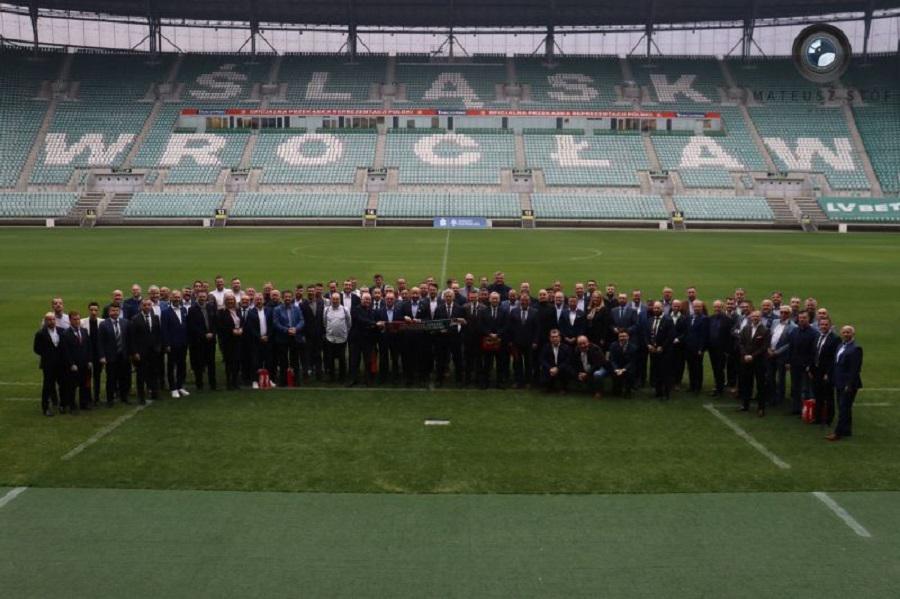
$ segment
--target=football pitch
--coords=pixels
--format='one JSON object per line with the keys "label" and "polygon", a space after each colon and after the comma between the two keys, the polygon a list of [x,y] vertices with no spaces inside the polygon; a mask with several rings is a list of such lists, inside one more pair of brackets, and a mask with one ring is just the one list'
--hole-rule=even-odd
{"label": "football pitch", "polygon": [[[552,231],[437,231],[428,229],[70,230],[0,229],[0,325],[0,556],[0,587],[7,596],[595,596],[842,596],[895,597],[900,579],[900,379],[894,343],[900,324],[900,237],[892,235],[720,232]],[[387,280],[490,275],[501,268],[511,285],[527,279],[535,290],[559,278],[566,289],[589,278],[654,297],[668,284],[680,295],[691,284],[708,303],[742,286],[755,302],[773,291],[818,298],[838,324],[853,323],[866,354],[851,440],[827,444],[822,427],[803,424],[776,407],[763,418],[734,413],[734,400],[677,394],[666,404],[642,391],[629,400],[611,397],[599,402],[578,393],[548,396],[534,391],[329,387],[210,393],[47,419],[39,411],[40,374],[30,341],[52,296],[62,295],[68,309],[80,309],[134,283],[183,286],[198,278],[239,275],[247,288],[271,279],[280,288],[354,276],[363,284],[379,271]],[[449,419],[450,426],[425,427],[429,418]]]}

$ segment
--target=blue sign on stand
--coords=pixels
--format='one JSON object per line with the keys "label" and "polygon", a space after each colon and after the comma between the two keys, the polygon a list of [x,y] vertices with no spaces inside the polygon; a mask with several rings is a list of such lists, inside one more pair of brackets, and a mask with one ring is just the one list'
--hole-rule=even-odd
{"label": "blue sign on stand", "polygon": [[478,229],[488,228],[488,219],[481,217],[462,217],[445,216],[441,217],[433,217],[433,228],[455,228]]}

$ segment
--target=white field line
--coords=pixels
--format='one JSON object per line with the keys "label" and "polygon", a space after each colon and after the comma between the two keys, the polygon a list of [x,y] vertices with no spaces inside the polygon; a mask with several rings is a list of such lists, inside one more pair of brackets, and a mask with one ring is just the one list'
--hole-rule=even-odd
{"label": "white field line", "polygon": [[751,446],[771,461],[778,467],[782,469],[791,469],[790,465],[764,446],[741,427],[723,414],[712,404],[704,404],[704,408],[711,413]]}
{"label": "white field line", "polygon": [[[888,402],[854,402],[853,408],[860,407],[889,407],[895,404]],[[739,403],[715,403],[709,404],[716,408],[734,408],[739,407]]]}
{"label": "white field line", "polygon": [[40,397],[3,397],[5,398],[0,398],[0,400],[5,401],[30,402],[36,402],[40,401]]}
{"label": "white field line", "polygon": [[860,537],[870,538],[872,534],[832,498],[826,492],[814,492],[811,494],[823,503],[849,527]]}
{"label": "white field line", "polygon": [[28,487],[16,487],[7,492],[0,500],[0,508],[2,508],[8,504],[25,491]]}
{"label": "white field line", "polygon": [[22,382],[4,381],[0,381],[0,386],[33,386],[35,387],[43,385],[37,382]]}
{"label": "white field line", "polygon": [[448,228],[446,236],[442,262],[442,267],[441,274],[437,282],[439,289],[443,287],[446,276],[448,256],[449,254],[450,238],[451,230]]}
{"label": "white field line", "polygon": [[888,388],[876,388],[862,387],[857,391],[862,392],[866,391],[879,392],[900,392],[900,387]]}
{"label": "white field line", "polygon": [[121,416],[106,426],[102,428],[85,441],[72,449],[61,458],[64,461],[68,461],[115,430],[125,422],[132,418],[138,413],[153,403],[150,399],[147,404],[138,406],[129,412]]}

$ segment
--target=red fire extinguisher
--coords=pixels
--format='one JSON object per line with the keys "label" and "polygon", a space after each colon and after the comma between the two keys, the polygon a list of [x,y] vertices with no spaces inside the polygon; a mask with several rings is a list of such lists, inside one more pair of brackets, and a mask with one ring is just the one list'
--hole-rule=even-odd
{"label": "red fire extinguisher", "polygon": [[802,421],[806,423],[810,423],[814,422],[815,418],[815,399],[804,399],[802,406]]}
{"label": "red fire extinguisher", "polygon": [[296,379],[294,370],[292,368],[288,368],[286,373],[287,387],[296,387]]}
{"label": "red fire extinguisher", "polygon": [[258,370],[258,385],[260,389],[271,389],[271,384],[270,375],[267,369],[263,368]]}

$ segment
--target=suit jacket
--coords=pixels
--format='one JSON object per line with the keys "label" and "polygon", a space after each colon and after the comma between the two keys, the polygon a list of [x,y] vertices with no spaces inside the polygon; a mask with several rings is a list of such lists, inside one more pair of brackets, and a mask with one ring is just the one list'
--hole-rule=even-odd
{"label": "suit jacket", "polygon": [[375,314],[370,308],[357,304],[351,311],[351,326],[348,339],[349,343],[373,344],[377,339],[379,332],[376,324],[377,320]]}
{"label": "suit jacket", "polygon": [[162,329],[162,342],[164,347],[182,347],[186,346],[188,341],[187,326],[188,310],[182,306],[180,309],[181,317],[180,322],[175,312],[176,308],[171,305],[162,311],[160,318],[160,322]]}
{"label": "suit jacket", "polygon": [[[529,310],[525,311],[520,307],[513,308],[510,312],[507,319],[507,328],[504,336],[507,342],[512,343],[517,347],[521,349],[531,349],[532,346],[539,343],[540,325],[537,308],[529,306]],[[527,315],[523,324],[522,320],[523,312]]]}
{"label": "suit jacket", "polygon": [[[783,365],[789,363],[791,355],[791,346],[792,334],[798,326],[789,319],[776,344],[774,350],[777,363]],[[775,332],[770,328],[770,335]],[[779,320],[776,325],[781,321]],[[770,345],[771,347],[771,338]]]}
{"label": "suit jacket", "polygon": [[[223,309],[217,311],[216,322],[216,327],[220,346],[224,352],[235,349],[239,349],[243,340],[243,335],[234,335],[235,324],[230,310]],[[245,323],[241,315],[240,308],[234,311],[238,316],[238,328],[245,329]]]}
{"label": "suit jacket", "polygon": [[[361,300],[359,295],[351,292],[350,297],[351,304],[350,311],[354,307],[360,304]],[[343,291],[338,292],[340,296],[341,300],[340,304],[344,304],[344,302],[346,295]]]}
{"label": "suit jacket", "polygon": [[676,320],[671,314],[669,317],[673,324],[673,338],[672,343],[673,347],[679,346],[683,348],[685,345],[686,338],[690,328],[689,317],[682,313],[681,313]]}
{"label": "suit jacket", "polygon": [[156,353],[160,353],[162,346],[162,337],[161,326],[159,318],[151,310],[150,314],[151,322],[151,329],[148,330],[144,315],[140,312],[131,319],[129,327],[130,334],[128,336],[130,354],[137,354],[142,357]]}
{"label": "suit jacket", "polygon": [[635,365],[637,348],[634,344],[630,342],[623,348],[621,343],[617,342],[610,346],[609,359],[609,363],[613,369],[625,369],[629,375],[633,374],[635,369]]}
{"label": "suit jacket", "polygon": [[607,362],[603,351],[597,344],[590,344],[587,351],[588,361],[588,370],[585,370],[582,360],[582,352],[576,348],[572,353],[572,368],[574,373],[578,374],[584,372],[588,374],[592,374],[597,370],[605,366]]}
{"label": "suit jacket", "polygon": [[97,318],[93,323],[89,317],[81,321],[81,329],[88,334],[90,352],[92,361],[98,360],[100,356],[100,349],[99,328],[104,319],[102,318]]}
{"label": "suit jacket", "polygon": [[[435,320],[447,319],[458,319],[466,317],[463,307],[451,302],[449,313],[448,311],[446,301],[441,300],[436,308],[434,315],[433,314]],[[450,337],[458,337],[460,333],[460,326],[457,324],[451,324],[446,335]]]}
{"label": "suit jacket", "polygon": [[816,347],[816,343],[819,337],[819,333],[810,326],[803,328],[797,326],[792,332],[790,340],[790,363],[792,367],[801,367],[805,369],[812,367],[815,361]]}
{"label": "suit jacket", "polygon": [[123,301],[121,314],[125,319],[130,321],[133,317],[139,313],[142,299],[137,299],[130,297]]}
{"label": "suit jacket", "polygon": [[835,358],[837,350],[841,344],[841,339],[833,333],[828,333],[825,341],[820,350],[817,341],[816,350],[816,354],[813,369],[815,379],[822,380],[826,375],[833,380],[833,373]]}
{"label": "suit jacket", "polygon": [[553,347],[551,343],[547,343],[543,348],[541,353],[540,362],[542,371],[546,373],[552,367],[557,367],[566,374],[573,375],[572,364],[572,350],[566,343],[560,343],[557,359],[554,361],[553,351]]}
{"label": "suit jacket", "polygon": [[114,321],[110,319],[106,319],[101,323],[99,331],[100,353],[100,357],[105,358],[108,363],[114,363],[128,358],[128,333],[130,322],[124,318],[120,317],[118,322],[119,326],[119,331],[122,342],[122,353],[119,353],[115,337]]}
{"label": "suit jacket", "polygon": [[631,306],[626,304],[625,306],[618,306],[614,307],[611,313],[613,326],[618,329],[627,331],[632,337],[636,330],[638,322],[638,315]]}
{"label": "suit jacket", "polygon": [[675,328],[671,318],[664,316],[660,316],[659,324],[655,336],[653,332],[655,317],[650,317],[647,324],[647,328],[644,334],[648,345],[652,345],[662,349],[665,353],[670,350],[675,337]]}
{"label": "suit jacket", "polygon": [[715,314],[709,317],[708,326],[708,338],[707,345],[709,349],[714,350],[725,351],[730,350],[733,345],[733,340],[731,334],[731,330],[734,324],[732,319],[723,313],[717,315]]}
{"label": "suit jacket", "polygon": [[695,316],[688,316],[684,319],[687,320],[687,331],[684,341],[686,349],[693,352],[701,352],[706,350],[709,336],[709,317],[703,314],[699,314]]}
{"label": "suit jacket", "polygon": [[[258,312],[255,307],[250,309],[245,319],[245,327],[248,338],[258,343],[261,338],[261,324]],[[266,325],[266,335],[269,340],[274,340],[275,333],[274,322],[274,312],[271,308],[263,306],[263,318]]]}
{"label": "suit jacket", "polygon": [[769,340],[770,334],[768,329],[760,322],[756,329],[755,334],[753,334],[753,327],[751,323],[740,331],[739,340],[739,352],[742,357],[749,355],[753,356],[754,360],[758,359],[765,355],[769,345]]}
{"label": "suit jacket", "polygon": [[839,392],[847,388],[855,391],[863,386],[861,379],[861,371],[863,360],[863,348],[852,342],[843,345],[843,352],[841,346],[837,347],[833,371],[832,380],[835,387]]}
{"label": "suit jacket", "polygon": [[503,335],[508,319],[508,313],[502,310],[497,305],[496,312],[496,317],[492,317],[492,307],[489,306],[482,310],[478,318],[479,332],[482,337],[492,334]]}
{"label": "suit jacket", "polygon": [[84,331],[80,329],[80,342],[74,328],[69,328],[61,334],[60,344],[62,348],[62,353],[63,363],[66,370],[70,370],[73,365],[77,367],[79,372],[83,373],[87,371],[88,365],[91,361],[91,355],[90,340],[88,334]]}
{"label": "suit jacket", "polygon": [[612,329],[612,315],[603,303],[603,308],[596,311],[591,319],[589,310],[585,312],[586,334],[591,342],[606,347],[614,337],[614,333]]}
{"label": "suit jacket", "polygon": [[574,338],[587,332],[585,313],[580,310],[575,310],[575,316],[574,323],[571,322],[570,311],[567,309],[563,311],[560,320],[560,331],[564,339],[567,338]]}
{"label": "suit jacket", "polygon": [[[206,302],[205,308],[196,303],[188,310],[187,327],[188,342],[192,345],[199,345],[203,343],[215,343],[216,337],[217,309],[215,303]],[[206,338],[206,333],[213,333],[213,339]],[[203,316],[203,310],[206,310],[207,320]]]}
{"label": "suit jacket", "polygon": [[[404,318],[408,317],[420,320],[429,320],[428,309],[423,307],[423,300],[421,299],[417,301],[409,300],[404,301],[400,307],[402,317]],[[415,304],[416,310],[415,317],[413,314],[413,304]]]}
{"label": "suit jacket", "polygon": [[274,341],[278,344],[288,344],[291,340],[288,330],[292,323],[295,330],[293,341],[300,344],[304,341],[305,323],[302,312],[296,305],[287,306],[283,304],[275,308],[273,312]]}
{"label": "suit jacket", "polygon": [[33,344],[33,350],[40,358],[39,368],[46,370],[54,370],[59,368],[62,363],[62,329],[56,329],[59,336],[59,344],[54,346],[48,328],[44,325],[35,334]]}
{"label": "suit jacket", "polygon": [[481,337],[479,326],[480,313],[484,310],[484,306],[477,302],[471,303],[466,303],[463,307],[463,316],[466,320],[466,324],[463,328],[462,332],[464,341],[467,345],[478,345]]}

